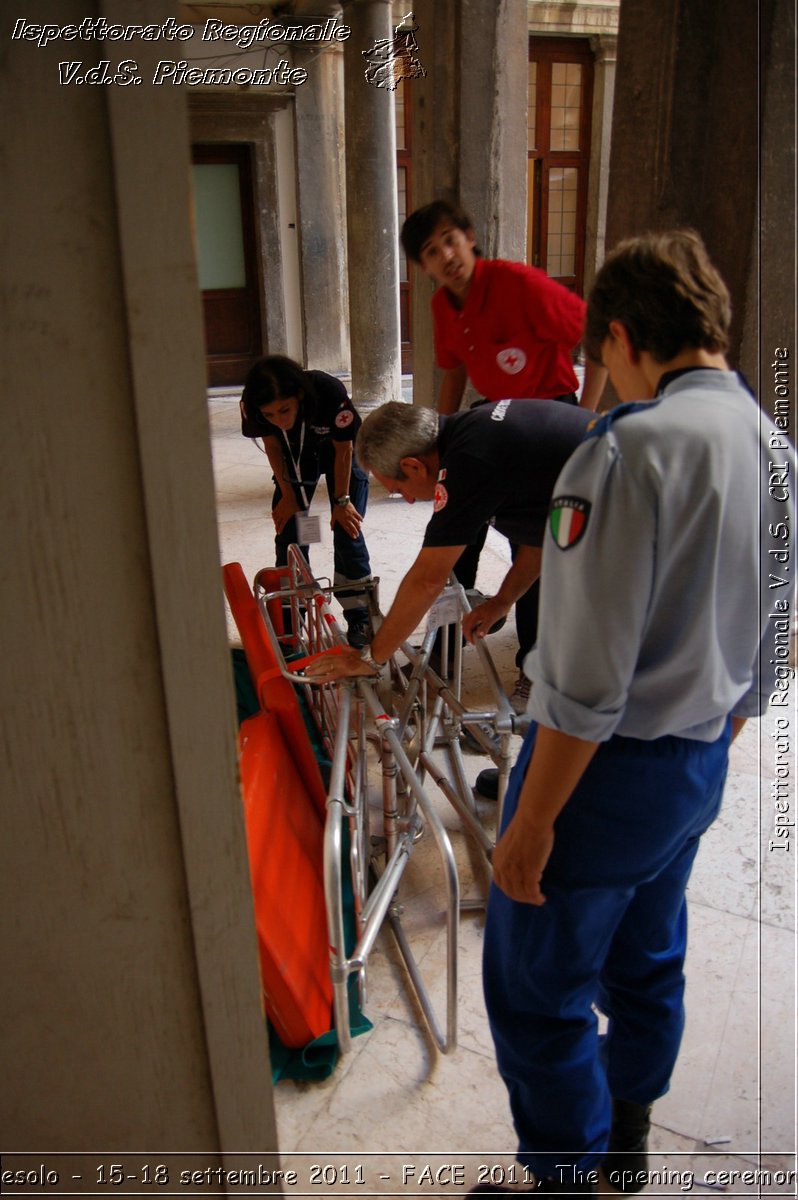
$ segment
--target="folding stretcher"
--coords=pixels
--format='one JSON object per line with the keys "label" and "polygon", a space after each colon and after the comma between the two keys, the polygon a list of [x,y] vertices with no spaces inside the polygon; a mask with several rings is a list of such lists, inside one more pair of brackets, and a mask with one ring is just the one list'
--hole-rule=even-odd
{"label": "folding stretcher", "polygon": [[[291,546],[287,568],[263,568],[250,589],[238,562],[224,566],[225,591],[241,637],[263,714],[268,714],[297,770],[293,776],[280,765],[272,771],[271,787],[287,807],[298,805],[302,811],[282,838],[291,848],[294,877],[286,878],[279,858],[271,873],[253,861],[253,879],[265,1002],[270,1016],[275,994],[295,998],[301,1010],[290,1032],[295,1038],[316,1025],[331,990],[336,1035],[341,1053],[350,1049],[349,979],[356,974],[363,998],[368,957],[385,920],[389,922],[434,1041],[444,1053],[455,1048],[457,1033],[457,924],[461,907],[483,907],[485,897],[461,906],[458,875],[450,838],[425,784],[429,777],[458,814],[465,831],[483,854],[488,869],[493,840],[480,824],[458,737],[465,724],[499,768],[499,798],[503,797],[510,764],[509,738],[527,723],[512,712],[484,642],[476,646],[495,705],[490,710],[470,711],[462,702],[462,616],[470,609],[463,589],[456,583],[447,588],[437,610],[443,619],[441,660],[445,662],[451,620],[455,639],[452,681],[440,677],[429,664],[436,629],[431,628],[418,649],[406,644],[401,649],[413,667],[408,674],[392,659],[386,682],[360,677],[325,685],[312,684],[302,670],[317,655],[341,652],[348,645],[328,602],[335,589],[316,581],[298,547]],[[437,850],[446,897],[446,994],[444,1023],[439,1021],[402,925],[397,889],[420,835],[431,832]],[[372,837],[368,769],[368,747],[377,748],[382,780],[381,829]],[[355,910],[356,945],[346,954],[342,895],[344,870],[350,871]],[[298,703],[302,694],[331,766],[325,783]],[[248,808],[257,808],[263,779],[249,772],[246,741],[242,747],[242,776]],[[277,878],[295,899],[278,913],[274,907]],[[366,586],[373,622],[380,622],[377,580]],[[309,831],[304,858],[294,845],[299,828]],[[285,951],[295,938],[304,938],[303,951],[292,959]],[[247,820],[251,861],[263,852],[263,837],[254,845]],[[327,912],[324,948],[319,937],[319,911]],[[348,826],[348,862],[343,860],[345,821]],[[319,969],[318,956],[325,960],[329,990]],[[278,936],[272,925],[284,919],[286,929]],[[321,847],[316,834],[323,820]],[[317,890],[323,880],[323,906]],[[288,975],[278,985],[274,974]]]}

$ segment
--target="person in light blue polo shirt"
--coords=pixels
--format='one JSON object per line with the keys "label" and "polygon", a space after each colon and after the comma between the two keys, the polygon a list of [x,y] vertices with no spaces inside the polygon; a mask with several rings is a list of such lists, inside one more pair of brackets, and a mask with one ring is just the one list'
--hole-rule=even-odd
{"label": "person in light blue polo shirt", "polygon": [[[539,638],[524,667],[533,684],[529,711],[534,721],[511,776],[496,853],[485,935],[484,989],[500,1073],[507,1085],[518,1142],[518,1159],[539,1182],[538,1195],[595,1193],[599,1166],[614,1188],[634,1193],[644,1186],[651,1104],[668,1089],[682,1034],[686,921],[685,889],[701,835],[719,813],[730,742],[748,718],[762,714],[774,689],[773,619],[789,622],[792,597],[791,549],[782,555],[774,591],[763,546],[783,548],[794,527],[795,455],[725,358],[730,317],[729,295],[697,234],[683,230],[624,241],[605,261],[588,301],[585,345],[607,368],[623,404],[596,422],[557,478],[544,541]],[[608,1016],[607,1034],[599,1038],[594,1005]],[[775,462],[788,486],[770,487]],[[492,1184],[472,1194],[493,1194],[507,1190]]]}

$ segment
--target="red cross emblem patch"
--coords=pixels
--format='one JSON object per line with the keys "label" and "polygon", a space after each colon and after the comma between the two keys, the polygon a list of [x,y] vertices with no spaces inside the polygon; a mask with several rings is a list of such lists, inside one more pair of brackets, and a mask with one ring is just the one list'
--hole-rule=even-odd
{"label": "red cross emblem patch", "polygon": [[524,351],[518,347],[508,347],[499,352],[496,357],[497,363],[502,370],[509,374],[513,375],[519,373],[526,365],[527,357]]}

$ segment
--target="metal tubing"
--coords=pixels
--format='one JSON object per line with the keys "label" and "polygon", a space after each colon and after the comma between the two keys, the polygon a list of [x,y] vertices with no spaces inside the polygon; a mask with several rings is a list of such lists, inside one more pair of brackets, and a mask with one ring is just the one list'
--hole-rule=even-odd
{"label": "metal tubing", "polygon": [[455,809],[463,822],[477,841],[487,857],[493,849],[493,843],[476,816],[468,807],[456,790],[430,757],[426,754],[421,756],[425,761],[426,768],[436,784]]}

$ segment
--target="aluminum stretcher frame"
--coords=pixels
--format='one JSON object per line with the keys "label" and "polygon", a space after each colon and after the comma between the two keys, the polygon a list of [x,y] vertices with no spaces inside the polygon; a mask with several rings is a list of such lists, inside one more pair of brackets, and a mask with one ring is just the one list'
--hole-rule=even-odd
{"label": "aluminum stretcher frame", "polygon": [[[495,710],[469,710],[462,702],[462,618],[470,607],[463,588],[454,581],[447,590],[456,607],[453,680],[444,679],[428,666],[436,631],[429,629],[419,650],[406,643],[401,648],[413,667],[408,679],[393,658],[389,664],[390,690],[363,676],[318,686],[284,658],[286,650],[307,657],[348,647],[346,638],[328,602],[337,589],[315,578],[298,546],[288,547],[288,568],[264,568],[254,579],[254,595],[284,678],[303,688],[331,763],[324,836],[324,876],[335,1028],[341,1054],[351,1050],[349,980],[357,974],[362,1003],[366,999],[366,964],[382,926],[388,920],[432,1038],[441,1052],[450,1053],[457,1045],[457,930],[460,910],[485,907],[486,897],[461,903],[457,868],[449,835],[423,784],[428,775],[458,814],[466,832],[482,854],[489,875],[493,842],[479,820],[471,788],[467,781],[459,738],[461,726],[466,724],[499,769],[499,812],[510,766],[509,737],[529,723],[512,711],[484,641],[475,644],[495,701]],[[395,893],[425,824],[432,834],[441,862],[446,895],[446,996],[445,1029],[437,1017],[402,924]],[[367,746],[377,744],[382,772],[382,851],[375,856],[370,835]],[[349,822],[350,846],[349,858],[355,914],[356,944],[350,956],[345,953],[342,864],[344,819]],[[378,578],[364,585],[374,625],[379,624]],[[442,626],[441,660],[446,663],[449,627]],[[433,749],[442,752],[449,765],[449,776],[433,758]],[[499,746],[488,741],[480,726],[492,725]],[[285,605],[291,606],[290,634],[283,633]]]}

